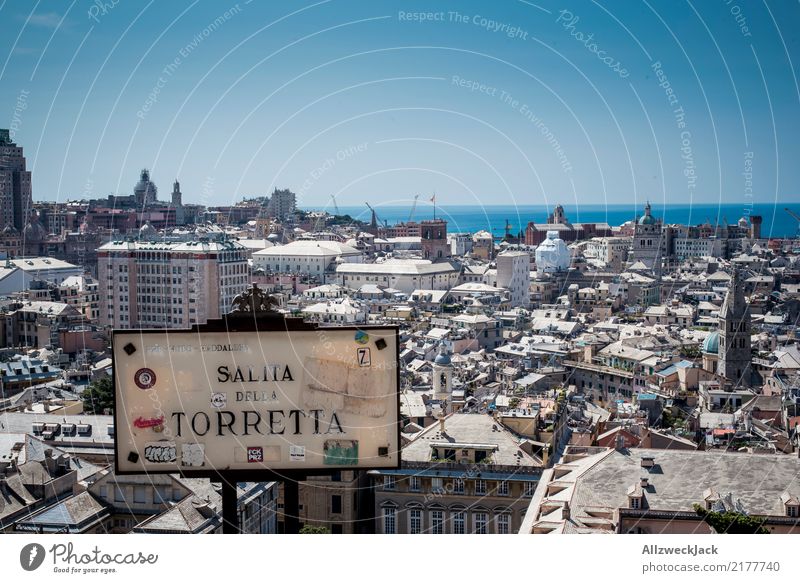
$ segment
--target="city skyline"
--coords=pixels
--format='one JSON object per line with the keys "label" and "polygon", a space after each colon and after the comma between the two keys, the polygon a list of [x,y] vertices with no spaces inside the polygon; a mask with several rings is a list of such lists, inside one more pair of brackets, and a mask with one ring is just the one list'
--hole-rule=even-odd
{"label": "city skyline", "polygon": [[365,196],[381,205],[410,205],[417,192],[436,193],[439,204],[533,204],[579,203],[586,204],[743,203],[780,204],[797,200],[800,171],[787,161],[797,158],[800,103],[795,63],[798,43],[783,26],[797,17],[797,6],[693,6],[688,10],[645,4],[617,12],[595,5],[448,3],[433,11],[424,3],[347,4],[331,2],[263,6],[242,2],[228,5],[174,4],[152,8],[115,3],[49,4],[3,6],[2,29],[8,55],[0,70],[5,90],[0,105],[15,142],[26,147],[34,200],[67,200],[129,193],[140,168],[147,167],[163,189],[177,177],[187,201],[219,206],[286,187],[296,192],[301,208],[324,208],[335,194],[339,205],[361,205]]}

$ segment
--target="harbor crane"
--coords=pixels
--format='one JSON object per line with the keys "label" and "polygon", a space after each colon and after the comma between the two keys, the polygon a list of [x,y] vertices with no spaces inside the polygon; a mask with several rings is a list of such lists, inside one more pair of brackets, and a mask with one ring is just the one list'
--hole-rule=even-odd
{"label": "harbor crane", "polygon": [[335,212],[336,216],[340,215],[340,211],[336,200],[336,196],[337,195],[333,194],[331,195],[331,199]]}
{"label": "harbor crane", "polygon": [[407,222],[411,222],[415,213],[417,205],[417,202],[420,195],[418,194],[416,195],[415,195],[412,203],[410,212],[409,217]]}
{"label": "harbor crane", "polygon": [[[373,226],[378,226],[378,225],[380,221],[374,208],[371,206],[369,202],[366,202],[367,207],[369,208],[372,214],[372,219],[371,224],[372,222]],[[388,226],[388,222],[384,220],[384,226]]]}

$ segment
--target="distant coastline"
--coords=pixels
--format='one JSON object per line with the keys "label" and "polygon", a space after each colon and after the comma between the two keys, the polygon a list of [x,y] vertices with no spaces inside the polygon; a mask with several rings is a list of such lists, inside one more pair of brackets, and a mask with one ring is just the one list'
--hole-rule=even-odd
{"label": "distant coastline", "polygon": [[[800,215],[800,202],[770,204],[766,203],[718,204],[660,204],[651,200],[654,215],[669,223],[698,225],[708,221],[712,224],[734,223],[742,217],[757,215],[763,216],[762,236],[766,238],[775,237],[795,237],[798,233],[798,221],[785,211],[785,206]],[[476,232],[480,230],[490,231],[496,236],[501,236],[505,231],[506,219],[510,224],[512,233],[523,231],[529,221],[543,223],[555,204],[551,205],[538,204],[526,205],[436,205],[436,217],[447,219],[449,232]],[[644,204],[643,200],[639,205],[629,204],[563,204],[567,218],[573,223],[588,222],[605,222],[613,226],[618,226],[641,215]],[[395,224],[409,220],[412,204],[380,206],[372,202],[381,223]],[[371,216],[367,206],[338,205],[340,214],[348,214],[356,219],[369,222]],[[430,202],[419,201],[412,220],[421,220],[433,218],[433,207]],[[332,205],[314,207],[308,207],[303,210],[323,210],[334,213]]]}

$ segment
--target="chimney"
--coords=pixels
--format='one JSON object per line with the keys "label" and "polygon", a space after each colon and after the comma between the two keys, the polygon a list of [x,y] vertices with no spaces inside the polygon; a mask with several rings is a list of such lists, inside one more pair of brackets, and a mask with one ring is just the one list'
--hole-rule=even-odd
{"label": "chimney", "polygon": [[654,459],[654,458],[649,456],[647,457],[642,457],[641,462],[641,467],[644,468],[653,468],[655,464]]}
{"label": "chimney", "polygon": [[445,418],[443,415],[439,417],[439,431],[441,434],[445,434]]}
{"label": "chimney", "polygon": [[643,475],[640,479],[640,484],[643,489],[646,489],[649,485],[649,478]]}
{"label": "chimney", "polygon": [[562,509],[562,519],[567,520],[571,519],[570,518],[571,511],[570,506],[568,501],[565,501],[563,506]]}
{"label": "chimney", "polygon": [[621,433],[617,433],[617,435],[615,441],[615,448],[618,452],[619,451],[623,450],[625,447],[624,439]]}

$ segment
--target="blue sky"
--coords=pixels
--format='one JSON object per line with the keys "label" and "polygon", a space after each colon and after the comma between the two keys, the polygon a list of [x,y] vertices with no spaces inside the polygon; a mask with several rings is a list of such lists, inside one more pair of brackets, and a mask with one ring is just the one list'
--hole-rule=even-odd
{"label": "blue sky", "polygon": [[140,168],[147,166],[165,199],[175,177],[180,178],[185,201],[221,205],[286,186],[299,194],[300,205],[322,207],[336,194],[339,204],[407,204],[414,194],[436,194],[440,204],[628,203],[635,201],[765,203],[799,200],[800,94],[798,84],[800,6],[795,2],[575,2],[390,2],[386,1],[254,2],[10,1],[0,1],[0,113],[0,127],[10,127],[27,154],[36,200],[59,200],[131,192]]}

